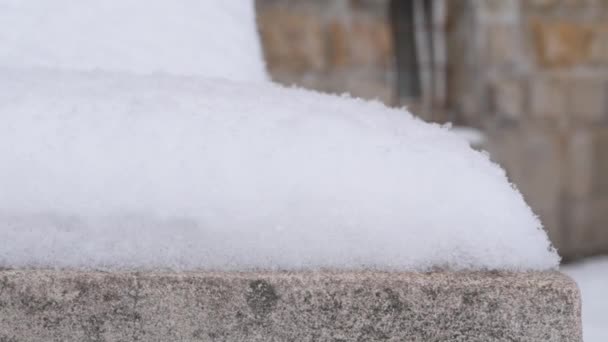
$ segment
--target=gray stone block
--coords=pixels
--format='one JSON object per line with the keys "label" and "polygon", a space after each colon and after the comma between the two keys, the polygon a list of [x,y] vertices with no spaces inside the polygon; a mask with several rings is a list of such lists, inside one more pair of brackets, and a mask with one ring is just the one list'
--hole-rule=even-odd
{"label": "gray stone block", "polygon": [[536,273],[469,272],[399,273],[377,272],[194,272],[120,273],[18,270],[0,271],[0,341],[267,341],[577,341],[581,341],[580,300],[578,289],[573,281],[558,272]]}

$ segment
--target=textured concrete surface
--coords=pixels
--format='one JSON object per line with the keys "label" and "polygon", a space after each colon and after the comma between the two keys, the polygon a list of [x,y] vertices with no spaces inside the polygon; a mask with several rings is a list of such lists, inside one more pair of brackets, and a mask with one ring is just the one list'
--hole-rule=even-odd
{"label": "textured concrete surface", "polygon": [[123,273],[5,270],[0,272],[0,342],[40,341],[368,341],[582,341],[579,292],[573,281],[559,273],[431,273],[337,272],[215,273],[211,272],[189,273]]}

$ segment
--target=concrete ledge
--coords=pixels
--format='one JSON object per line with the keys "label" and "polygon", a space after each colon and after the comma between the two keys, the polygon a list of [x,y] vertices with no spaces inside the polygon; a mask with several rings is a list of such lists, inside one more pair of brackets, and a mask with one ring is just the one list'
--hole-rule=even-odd
{"label": "concrete ledge", "polygon": [[382,272],[222,273],[122,273],[0,270],[0,342],[45,341],[374,341],[582,341],[579,292],[573,281],[559,273],[386,273]]}

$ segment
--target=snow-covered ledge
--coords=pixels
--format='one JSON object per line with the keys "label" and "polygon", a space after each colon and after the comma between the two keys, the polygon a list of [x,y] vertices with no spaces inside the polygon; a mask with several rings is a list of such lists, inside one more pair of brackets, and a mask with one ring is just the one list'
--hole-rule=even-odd
{"label": "snow-covered ledge", "polygon": [[[54,1],[51,7],[46,0],[0,2],[0,190],[0,267],[11,267],[0,272],[0,342],[74,341],[581,341],[580,298],[574,282],[554,271],[560,261],[535,215],[498,166],[446,128],[421,122],[408,113],[371,102],[287,88],[268,83],[255,28],[253,0],[185,1]],[[254,269],[310,270],[306,272],[235,272]],[[487,269],[529,272],[525,273],[467,272]],[[409,273],[363,271],[371,269],[413,271]],[[443,268],[459,272],[414,273]],[[325,269],[361,271],[314,272]],[[187,272],[214,269],[225,272]],[[33,270],[49,268],[73,271]]]}
{"label": "snow-covered ledge", "polygon": [[312,341],[582,341],[580,299],[576,284],[566,276],[556,272],[511,273],[505,272],[446,272],[424,273],[350,272],[217,272],[143,272],[139,273],[7,270],[0,272],[0,341]]}
{"label": "snow-covered ledge", "polygon": [[[549,242],[540,222],[499,167],[444,127],[425,124],[407,113],[375,103],[264,84],[253,86],[236,82],[164,75],[136,76],[122,73],[0,69],[0,113],[3,119],[0,131],[0,265],[14,269],[0,272],[0,342],[29,341],[442,341],[581,341],[579,294],[573,281],[555,272],[560,259]],[[310,270],[306,272],[236,272],[256,269]],[[479,270],[519,271],[523,273],[483,272]],[[453,272],[423,273],[436,268]],[[225,270],[218,274],[191,270]],[[378,273],[364,270],[411,271]],[[39,271],[33,269],[60,269],[73,271]],[[343,272],[314,272],[329,269]]]}

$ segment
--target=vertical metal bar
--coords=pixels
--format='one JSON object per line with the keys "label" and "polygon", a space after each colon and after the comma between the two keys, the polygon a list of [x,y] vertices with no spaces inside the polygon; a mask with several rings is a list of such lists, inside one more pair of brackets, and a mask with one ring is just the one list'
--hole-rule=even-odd
{"label": "vertical metal bar", "polygon": [[415,32],[414,11],[414,0],[392,0],[389,7],[395,49],[396,65],[396,81],[395,92],[396,96],[395,103],[401,105],[404,99],[420,98],[421,94],[421,89],[419,71],[419,65]]}
{"label": "vertical metal bar", "polygon": [[422,0],[423,18],[424,22],[423,29],[423,33],[426,47],[428,52],[426,64],[424,66],[428,75],[428,87],[426,87],[428,93],[424,94],[425,100],[427,107],[427,119],[432,121],[434,117],[436,94],[436,81],[437,76],[436,69],[436,53],[434,35],[435,29],[434,4],[434,0]]}

